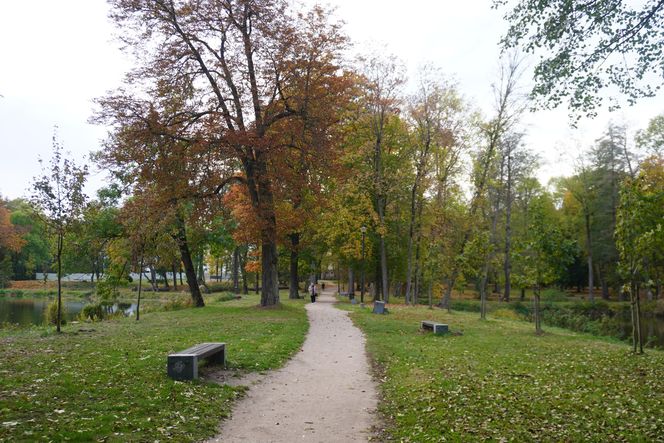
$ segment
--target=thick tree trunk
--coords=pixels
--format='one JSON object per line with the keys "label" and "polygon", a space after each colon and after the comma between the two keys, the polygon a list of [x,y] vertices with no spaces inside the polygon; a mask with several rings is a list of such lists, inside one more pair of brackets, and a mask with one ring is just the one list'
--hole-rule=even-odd
{"label": "thick tree trunk", "polygon": [[195,270],[190,251],[186,234],[186,230],[184,220],[180,217],[177,218],[177,233],[175,237],[176,242],[180,251],[181,259],[184,266],[188,287],[189,286],[193,304],[196,307],[202,307],[205,305],[198,283]]}
{"label": "thick tree trunk", "polygon": [[279,303],[278,280],[278,264],[276,219],[273,196],[266,162],[262,157],[260,151],[253,150],[253,158],[244,158],[243,165],[246,173],[247,185],[253,207],[256,212],[261,223],[261,306],[272,306]]}
{"label": "thick tree trunk", "polygon": [[299,299],[299,275],[298,271],[299,251],[299,247],[300,233],[293,233],[289,236],[291,241],[290,270],[289,299]]}
{"label": "thick tree trunk", "polygon": [[278,257],[276,241],[272,240],[264,239],[262,243],[262,277],[261,300],[261,306],[272,306],[279,303],[277,262]]}

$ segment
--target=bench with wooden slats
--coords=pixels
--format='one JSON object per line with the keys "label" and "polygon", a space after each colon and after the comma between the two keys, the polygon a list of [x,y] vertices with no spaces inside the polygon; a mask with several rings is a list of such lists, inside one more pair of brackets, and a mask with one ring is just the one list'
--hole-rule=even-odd
{"label": "bench with wooden slats", "polygon": [[190,380],[198,378],[198,363],[199,359],[207,359],[208,362],[218,364],[225,364],[225,343],[202,343],[168,356],[168,362],[167,366],[168,376],[177,380]]}

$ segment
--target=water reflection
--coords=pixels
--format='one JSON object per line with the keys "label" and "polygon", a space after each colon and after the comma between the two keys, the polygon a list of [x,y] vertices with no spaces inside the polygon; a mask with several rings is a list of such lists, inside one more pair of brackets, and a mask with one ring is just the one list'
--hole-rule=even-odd
{"label": "water reflection", "polygon": [[[18,324],[23,326],[44,324],[44,312],[53,299],[37,298],[8,298],[0,297],[0,324],[5,323]],[[84,306],[89,303],[79,300],[63,300],[63,305],[65,309],[64,318],[68,321],[77,319]],[[109,312],[113,313],[121,311],[126,315],[133,315],[136,309],[136,303],[131,303],[119,302],[108,306]]]}

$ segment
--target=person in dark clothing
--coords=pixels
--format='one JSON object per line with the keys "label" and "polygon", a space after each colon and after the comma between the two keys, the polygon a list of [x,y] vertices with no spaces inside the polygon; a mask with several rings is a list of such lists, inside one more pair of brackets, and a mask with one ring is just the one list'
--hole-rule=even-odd
{"label": "person in dark clothing", "polygon": [[316,301],[317,293],[317,284],[313,283],[311,283],[309,289],[309,291],[312,304],[313,303]]}

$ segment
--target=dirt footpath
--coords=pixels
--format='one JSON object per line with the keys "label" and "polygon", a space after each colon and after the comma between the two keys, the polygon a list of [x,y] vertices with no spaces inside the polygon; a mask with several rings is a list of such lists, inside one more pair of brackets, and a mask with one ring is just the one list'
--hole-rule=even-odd
{"label": "dirt footpath", "polygon": [[352,324],[346,313],[333,306],[334,299],[331,295],[323,294],[316,303],[306,305],[310,329],[301,351],[281,369],[268,374],[264,380],[251,386],[247,395],[235,405],[231,418],[222,423],[219,436],[209,442],[249,442],[253,443],[276,442],[362,442],[368,440],[377,404],[376,386],[371,377],[362,332]]}

